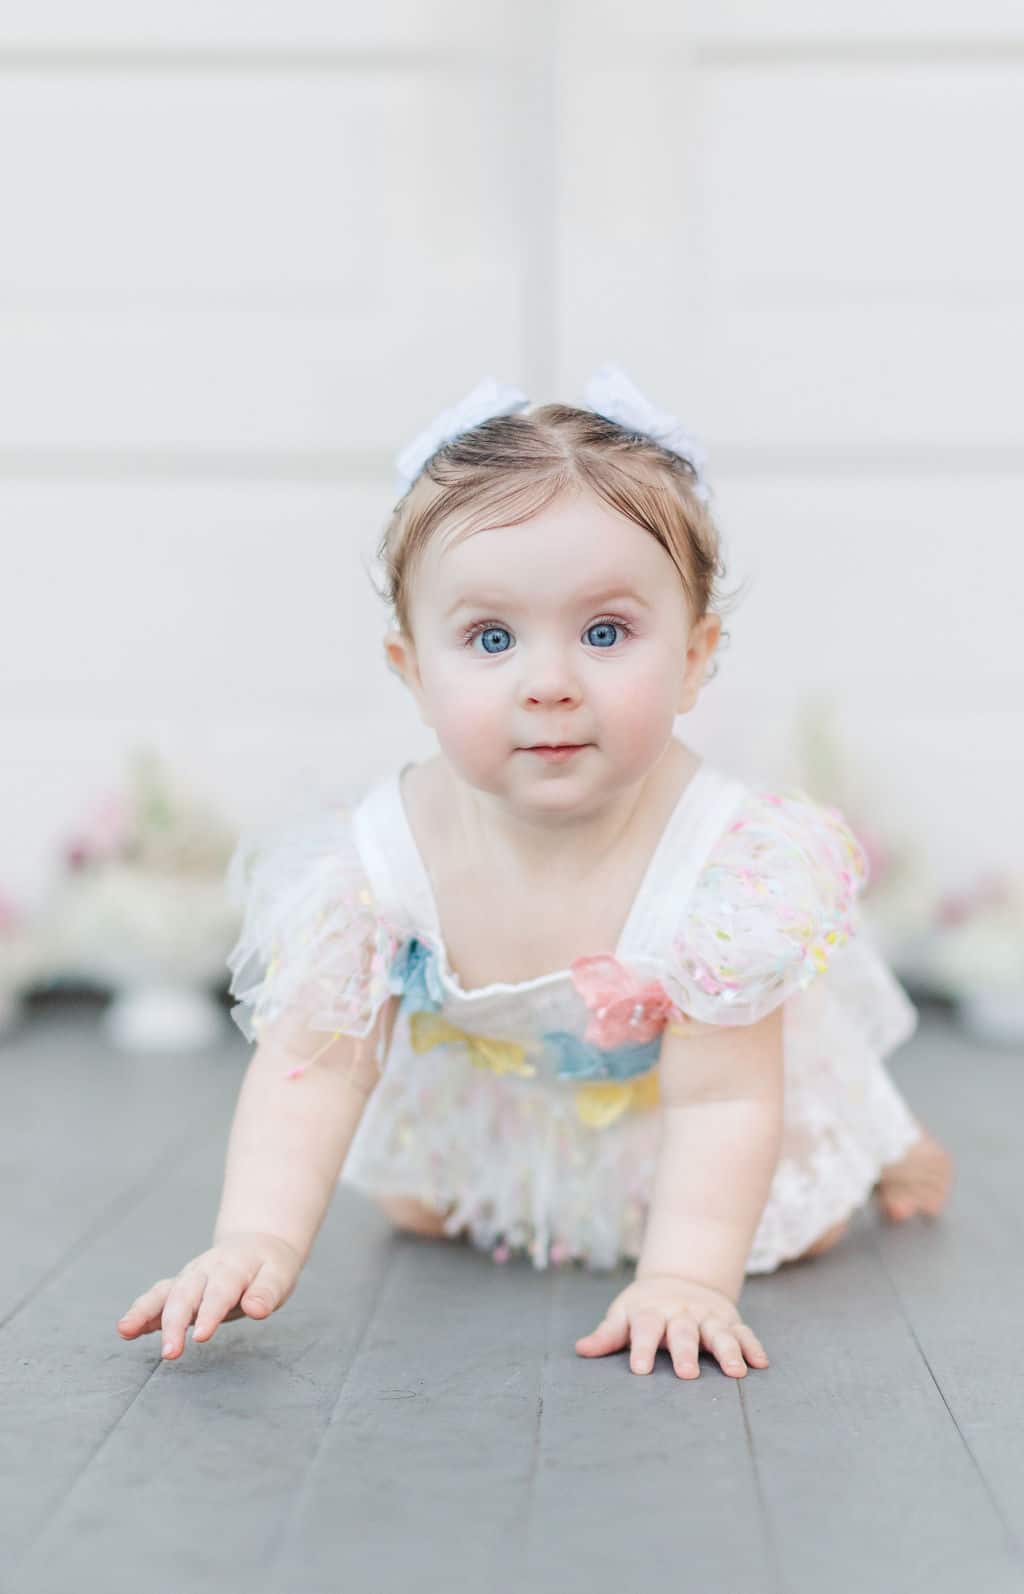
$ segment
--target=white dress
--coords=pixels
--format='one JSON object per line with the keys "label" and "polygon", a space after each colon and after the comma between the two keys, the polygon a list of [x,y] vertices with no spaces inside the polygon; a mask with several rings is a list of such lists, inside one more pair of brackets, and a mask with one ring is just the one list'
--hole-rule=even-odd
{"label": "white dress", "polygon": [[371,786],[355,804],[241,838],[229,871],[229,887],[245,921],[229,960],[234,1019],[250,1040],[283,1018],[290,1026],[299,1075],[336,1033],[366,1036],[391,992],[403,997],[379,1078],[352,1143],[340,1178],[368,1195],[407,1195],[449,1214],[446,1225],[500,1259],[524,1249],[538,1268],[573,1258],[600,1270],[639,1256],[659,1137],[657,1066],[661,1035],[668,1023],[750,1024],[784,1002],[784,1136],[778,1166],[747,1260],[746,1273],[771,1272],[867,1200],[883,1165],[899,1158],[922,1132],[883,1063],[914,1030],[917,1013],[864,931],[856,899],[868,876],[864,854],[840,813],[797,791],[753,788],[705,763],[699,766],[667,821],[615,951],[524,982],[464,990],[448,962],[429,877],[410,828],[396,772]]}

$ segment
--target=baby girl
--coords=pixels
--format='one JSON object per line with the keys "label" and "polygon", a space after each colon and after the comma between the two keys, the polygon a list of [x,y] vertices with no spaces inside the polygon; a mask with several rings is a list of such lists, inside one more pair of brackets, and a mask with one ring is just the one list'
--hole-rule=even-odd
{"label": "baby girl", "polygon": [[610,366],[589,383],[586,406],[532,405],[523,393],[485,380],[399,455],[401,492],[380,547],[393,619],[384,650],[438,741],[437,754],[371,783],[356,802],[242,838],[229,877],[245,923],[230,960],[237,1023],[255,1045],[231,1127],[223,1194],[211,1246],[137,1298],[117,1327],[126,1339],[161,1329],[167,1358],[234,1318],[266,1318],[292,1294],[339,1178],[379,1204],[397,1226],[439,1240],[463,1238],[494,1258],[632,1271],[599,1324],[574,1344],[585,1357],[628,1349],[631,1370],[649,1373],[663,1345],[678,1377],[698,1377],[701,1349],[737,1378],[769,1359],[738,1305],[744,1278],[833,1247],[873,1193],[889,1221],[939,1213],[951,1186],[951,1159],[909,1111],[883,1060],[913,1032],[917,1013],[864,932],[858,899],[868,878],[864,853],[841,813],[794,788],[765,789],[712,766],[674,733],[676,720],[694,708],[721,639],[723,569],[699,443]]}

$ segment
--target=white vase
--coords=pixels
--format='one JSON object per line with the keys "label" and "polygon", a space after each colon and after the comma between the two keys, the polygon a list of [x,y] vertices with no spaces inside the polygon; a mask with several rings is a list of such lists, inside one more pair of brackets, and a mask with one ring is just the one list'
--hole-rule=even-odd
{"label": "white vase", "polygon": [[128,987],[118,991],[104,1013],[103,1028],[109,1042],[120,1051],[132,1053],[188,1052],[200,1050],[221,1040],[225,1033],[225,1018],[222,1010],[208,991],[196,986],[149,983]]}

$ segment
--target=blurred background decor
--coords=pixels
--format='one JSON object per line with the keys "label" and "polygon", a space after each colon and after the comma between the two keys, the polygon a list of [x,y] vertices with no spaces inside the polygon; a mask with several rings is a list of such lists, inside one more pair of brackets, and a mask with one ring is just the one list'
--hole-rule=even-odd
{"label": "blurred background decor", "polygon": [[132,753],[124,784],[87,809],[61,851],[58,877],[41,910],[37,937],[46,950],[51,984],[86,984],[113,992],[103,1022],[110,1042],[126,1051],[182,1050],[205,1046],[222,1033],[226,1018],[217,997],[225,983],[225,959],[239,928],[238,915],[226,899],[224,877],[236,835],[214,808],[182,785],[151,748],[139,748]]}
{"label": "blurred background decor", "polygon": [[29,913],[11,898],[0,892],[0,1039],[17,1027],[23,1012],[24,998],[32,987],[46,980],[50,966],[43,937]]}
{"label": "blurred background decor", "polygon": [[930,962],[938,985],[955,999],[962,1025],[977,1038],[1002,1044],[1024,1045],[1024,877],[1005,874],[980,877],[964,892],[943,897],[933,933]]}
{"label": "blurred background decor", "polygon": [[[397,764],[431,755],[436,743],[380,652],[388,618],[367,573],[394,496],[394,451],[488,372],[541,400],[575,397],[599,364],[619,362],[657,406],[681,416],[708,444],[707,476],[736,604],[718,673],[677,731],[703,755],[748,780],[790,777],[807,694],[830,702],[844,761],[818,764],[813,795],[847,809],[874,863],[867,905],[899,968],[936,991],[964,977],[933,965],[940,902],[984,879],[1024,875],[1024,667],[1017,614],[1024,569],[1024,418],[1018,374],[1024,362],[1024,210],[1014,202],[1024,130],[1019,21],[1001,0],[961,6],[901,0],[823,7],[800,0],[637,0],[627,8],[592,0],[388,0],[373,6],[301,0],[289,5],[8,2],[0,17],[0,215],[0,523],[5,527],[3,623],[0,627],[0,888],[32,923],[42,910],[55,835],[135,745],[151,744],[247,827],[326,798],[345,801]],[[109,869],[120,912],[142,875]]]}

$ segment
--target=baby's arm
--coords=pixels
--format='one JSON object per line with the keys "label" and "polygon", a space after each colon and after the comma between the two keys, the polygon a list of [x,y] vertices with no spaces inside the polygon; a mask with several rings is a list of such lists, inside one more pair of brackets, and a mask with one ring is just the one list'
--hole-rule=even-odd
{"label": "baby's arm", "polygon": [[289,1063],[295,1061],[282,1030],[260,1042],[252,1056],[240,1091],[230,1131],[222,1196],[211,1248],[191,1260],[174,1279],[162,1279],[134,1302],[117,1327],[125,1339],[163,1328],[166,1355],[180,1355],[188,1325],[194,1321],[193,1339],[208,1339],[219,1322],[247,1315],[264,1318],[290,1297],[322,1223],[350,1145],[380,1073],[376,1057],[385,1053],[399,998],[393,997],[382,1007],[375,1027],[361,1043],[346,1034],[334,1038],[300,1077],[287,1078]]}
{"label": "baby's arm", "polygon": [[725,1371],[743,1376],[743,1354],[755,1365],[767,1364],[765,1352],[736,1309],[751,1244],[768,1196],[780,1149],[783,1118],[782,1006],[754,1025],[725,1027],[691,1023],[666,1030],[659,1064],[662,1134],[646,1230],[634,1284],[616,1298],[599,1328],[576,1344],[582,1354],[603,1354],[631,1342],[631,1369],[649,1372],[663,1335],[680,1376],[696,1376],[700,1341],[717,1354]]}
{"label": "baby's arm", "polygon": [[782,1049],[782,1007],[754,1025],[729,1027],[694,1024],[666,1031],[659,1066],[660,1099],[663,1105],[662,1139],[644,1241],[636,1272],[638,1278],[654,1274],[679,1274],[738,1299],[753,1238],[769,1194],[781,1144],[783,1092]]}
{"label": "baby's arm", "polygon": [[398,1000],[394,997],[380,1015],[377,1028],[361,1044],[347,1034],[336,1037],[299,1078],[286,1077],[290,1055],[274,1042],[261,1042],[253,1056],[241,1088],[229,1136],[222,1196],[214,1231],[214,1244],[230,1233],[259,1231],[275,1235],[293,1247],[304,1265],[324,1217],[350,1145],[379,1074],[376,1058],[381,1026]]}

